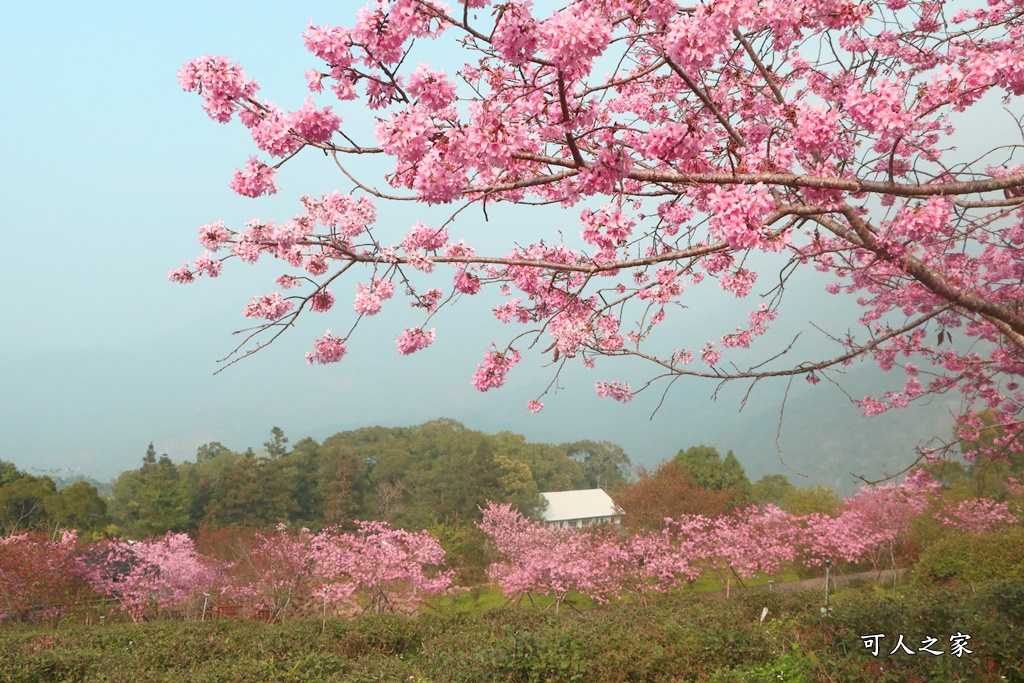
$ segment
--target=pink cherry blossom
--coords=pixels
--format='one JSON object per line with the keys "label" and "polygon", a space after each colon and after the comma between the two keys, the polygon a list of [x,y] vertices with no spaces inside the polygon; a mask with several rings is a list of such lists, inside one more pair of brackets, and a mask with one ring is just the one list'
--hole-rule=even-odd
{"label": "pink cherry blossom", "polygon": [[628,382],[613,381],[611,383],[598,381],[595,385],[595,389],[598,396],[612,398],[617,401],[625,403],[630,401],[633,397],[632,389]]}
{"label": "pink cherry blossom", "polygon": [[172,269],[168,271],[168,280],[181,284],[186,284],[194,281],[194,274],[190,267],[190,263],[186,263],[177,269]]}
{"label": "pink cherry blossom", "polygon": [[255,97],[257,87],[255,81],[248,81],[241,67],[230,62],[225,56],[204,56],[187,62],[178,72],[178,81],[184,91],[200,93],[203,100],[203,109],[215,120],[222,123],[229,121],[238,107],[239,99]]}
{"label": "pink cherry blossom", "polygon": [[254,198],[266,194],[275,194],[278,190],[274,183],[275,169],[259,161],[254,156],[249,158],[243,170],[237,170],[230,184],[231,188],[240,195]]}
{"label": "pink cherry blossom", "polygon": [[448,80],[444,72],[432,70],[426,64],[420,64],[409,77],[408,90],[423,106],[432,111],[437,111],[448,107],[455,98],[456,92],[455,85]]}
{"label": "pink cherry blossom", "polygon": [[492,39],[494,47],[504,59],[513,64],[521,64],[531,57],[537,51],[540,40],[540,31],[530,12],[532,4],[531,0],[514,0],[507,2],[495,29]]}
{"label": "pink cherry blossom", "polygon": [[290,117],[278,107],[269,107],[266,111],[262,111],[257,115],[252,113],[250,128],[253,140],[258,148],[268,153],[272,156],[283,157],[293,154],[302,146],[302,142],[292,134]]}
{"label": "pink cherry blossom", "polygon": [[293,308],[293,303],[283,298],[280,292],[274,292],[268,295],[263,295],[255,297],[245,308],[243,312],[246,317],[258,317],[265,318],[269,320],[276,320],[280,318]]}
{"label": "pink cherry blossom", "polygon": [[331,106],[318,111],[311,100],[307,100],[304,106],[289,116],[287,120],[298,136],[311,143],[326,143],[338,129],[340,124],[340,118],[331,112]]}
{"label": "pink cherry blossom", "polygon": [[472,384],[478,391],[485,392],[491,389],[500,387],[504,385],[508,371],[522,359],[520,353],[514,349],[510,349],[504,352],[499,352],[495,350],[490,350],[484,354],[484,364],[478,364],[477,369],[472,378]]}
{"label": "pink cherry blossom", "polygon": [[552,15],[542,23],[540,28],[541,48],[545,56],[556,64],[558,68],[572,77],[584,75],[589,71],[592,60],[606,48],[611,36],[611,27],[606,15],[596,8],[586,8],[582,3],[573,5]]}
{"label": "pink cherry blossom", "polygon": [[224,579],[217,567],[196,552],[194,542],[187,534],[170,532],[163,536],[133,543],[117,541],[109,544],[101,550],[101,560],[90,573],[90,580],[96,589],[114,599],[119,607],[137,621],[152,613],[153,609],[176,609],[202,598],[202,594],[223,583]]}
{"label": "pink cherry blossom", "polygon": [[347,352],[347,347],[344,340],[332,336],[328,329],[323,336],[314,342],[314,350],[306,354],[307,361],[310,365],[315,364],[325,364],[337,362],[341,360]]}
{"label": "pink cherry blossom", "polygon": [[454,277],[454,288],[458,291],[464,294],[475,294],[479,292],[481,288],[480,278],[472,273],[465,271],[461,271]]}
{"label": "pink cherry blossom", "polygon": [[205,252],[204,254],[197,258],[194,264],[194,268],[196,273],[204,275],[208,277],[217,277],[220,273],[222,265],[222,261],[213,259],[209,252]]}
{"label": "pink cherry blossom", "polygon": [[317,292],[311,297],[310,302],[311,310],[321,312],[329,310],[334,304],[335,300],[333,295],[329,289],[322,289]]}
{"label": "pink cherry blossom", "polygon": [[936,519],[959,530],[972,533],[986,533],[998,531],[1011,525],[1020,523],[1020,518],[1010,512],[1008,503],[982,498],[975,498],[962,501],[934,515]]}
{"label": "pink cherry blossom", "polygon": [[761,225],[763,217],[775,207],[766,187],[760,183],[750,188],[744,187],[716,187],[708,194],[708,207],[711,214],[711,233],[736,249],[753,249],[773,250],[778,244]]}
{"label": "pink cherry blossom", "polygon": [[403,248],[410,251],[418,249],[422,249],[426,251],[436,251],[443,248],[448,240],[448,234],[446,228],[430,228],[421,222],[414,225],[410,233],[403,241]]}
{"label": "pink cherry blossom", "polygon": [[358,285],[358,293],[353,305],[355,311],[359,314],[373,316],[381,310],[383,302],[392,297],[394,292],[394,285],[390,280],[377,278],[369,285],[362,284]]}
{"label": "pink cherry blossom", "polygon": [[199,240],[201,245],[212,252],[215,252],[231,241],[232,237],[231,233],[226,229],[224,220],[215,222],[199,227]]}
{"label": "pink cherry blossom", "polygon": [[431,344],[435,338],[435,330],[433,329],[426,331],[420,328],[406,328],[396,340],[398,351],[400,355],[408,355],[425,348]]}

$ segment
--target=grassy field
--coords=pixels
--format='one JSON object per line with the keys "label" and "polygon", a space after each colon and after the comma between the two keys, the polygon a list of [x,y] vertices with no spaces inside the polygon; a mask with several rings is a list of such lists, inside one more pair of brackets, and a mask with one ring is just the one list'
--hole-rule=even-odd
{"label": "grassy field", "polygon": [[[468,591],[452,595],[446,595],[429,601],[428,608],[437,611],[447,612],[472,613],[513,606],[527,606],[550,609],[555,598],[549,596],[525,596],[520,599],[508,599],[496,585],[487,585],[473,586]],[[792,570],[778,576],[764,576],[743,580],[743,585],[732,584],[732,591],[764,589],[772,580],[777,584],[800,580],[799,576]],[[706,574],[695,581],[689,586],[676,592],[683,594],[703,594],[724,592],[724,584],[713,575]],[[581,611],[602,607],[586,596],[573,591],[565,601],[562,609]]]}

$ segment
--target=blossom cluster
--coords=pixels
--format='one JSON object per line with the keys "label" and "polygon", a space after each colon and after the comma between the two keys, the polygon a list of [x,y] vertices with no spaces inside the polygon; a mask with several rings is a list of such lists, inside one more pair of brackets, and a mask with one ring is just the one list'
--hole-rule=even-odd
{"label": "blossom cluster", "polygon": [[505,382],[507,374],[511,368],[521,360],[521,355],[516,349],[509,349],[503,353],[493,349],[486,352],[483,363],[478,365],[471,382],[475,388],[482,392],[503,386]]}

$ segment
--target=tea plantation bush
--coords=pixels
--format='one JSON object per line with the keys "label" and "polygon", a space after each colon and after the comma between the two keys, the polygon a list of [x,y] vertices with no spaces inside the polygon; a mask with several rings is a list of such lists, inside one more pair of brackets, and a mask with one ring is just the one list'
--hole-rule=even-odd
{"label": "tea plantation bush", "polygon": [[[121,623],[87,626],[65,623],[57,628],[14,624],[0,629],[0,682],[79,681],[141,682],[390,681],[452,682],[503,681],[519,682],[740,681],[922,681],[1024,681],[1024,579],[971,588],[900,587],[896,594],[871,586],[836,593],[830,618],[821,619],[821,593],[744,593],[726,602],[686,595],[667,596],[647,606],[626,605],[558,615],[532,607],[506,608],[476,613],[457,612],[423,613],[418,616],[370,615],[350,620],[297,620],[275,625],[243,621]],[[925,636],[937,637],[944,655],[889,653],[901,633],[915,650]],[[970,653],[958,658],[949,655],[949,636],[958,632],[971,635]],[[861,635],[885,634],[877,658],[864,648]]]}
{"label": "tea plantation bush", "polygon": [[947,535],[930,546],[922,554],[914,570],[915,576],[920,583],[939,583],[955,581],[974,583],[1018,577],[1024,577],[1024,527],[1017,527],[1006,531],[981,535],[969,534]]}

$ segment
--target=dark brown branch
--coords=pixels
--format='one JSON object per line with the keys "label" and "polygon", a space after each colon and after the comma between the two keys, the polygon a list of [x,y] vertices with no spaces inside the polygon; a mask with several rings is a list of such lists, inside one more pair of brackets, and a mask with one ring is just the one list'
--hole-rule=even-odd
{"label": "dark brown branch", "polygon": [[727,117],[724,116],[715,104],[710,98],[686,73],[682,68],[666,56],[665,59],[670,68],[685,82],[687,86],[703,103],[725,129],[729,135],[737,145],[742,146],[745,144],[744,138],[732,127]]}
{"label": "dark brown branch", "polygon": [[[753,185],[758,183],[793,188],[830,189],[861,193],[882,194],[905,197],[951,196],[989,192],[1024,186],[1024,173],[1011,174],[1001,177],[982,180],[918,184],[909,184],[845,178],[767,172],[759,173],[682,173],[671,171],[635,169],[626,176],[630,179],[646,182],[683,185]],[[513,153],[514,158],[568,168],[575,168],[574,164],[568,160],[527,152]]]}
{"label": "dark brown branch", "polygon": [[771,90],[778,104],[784,107],[786,104],[785,98],[775,82],[771,74],[761,61],[756,52],[740,31],[737,28],[733,33],[740,42]]}
{"label": "dark brown branch", "polygon": [[[774,377],[790,377],[824,370],[863,356],[887,341],[905,334],[952,308],[952,304],[943,306],[924,315],[895,330],[891,330],[865,344],[833,358],[812,363],[808,362],[793,368],[781,370],[755,370],[739,371],[730,373],[721,371],[706,372],[681,369],[673,366],[670,361],[639,352],[625,349],[618,352],[604,354],[614,356],[636,356],[652,362],[663,367],[668,371],[667,375],[693,376],[708,379],[716,379],[723,382],[741,379],[764,379]],[[776,355],[782,356],[785,352]]]}
{"label": "dark brown branch", "polygon": [[954,200],[954,205],[963,208],[1001,208],[1016,207],[1024,204],[1024,197],[1018,198],[1010,198],[995,200],[971,201],[966,201],[958,199]]}
{"label": "dark brown branch", "polygon": [[[570,264],[531,259],[523,259],[496,257],[439,256],[429,258],[433,263],[473,264],[530,267],[565,272],[577,272],[587,274],[595,274],[618,269],[640,267],[661,263],[701,257],[730,250],[729,246],[723,241],[708,245],[702,245],[649,257],[630,259],[600,264],[588,263]],[[358,253],[344,247],[340,242],[330,241],[330,246],[345,255],[345,259],[351,262],[400,264],[409,263],[406,257],[386,258],[379,255]],[[302,242],[302,244],[320,244],[320,242]]]}
{"label": "dark brown branch", "polygon": [[578,171],[568,171],[547,176],[529,178],[502,185],[495,185],[483,187],[471,187],[463,190],[463,194],[469,194],[480,193],[489,194],[545,184],[552,184],[571,177],[578,175]]}
{"label": "dark brown branch", "polygon": [[[557,76],[557,82],[561,109],[563,117],[563,123],[567,125],[571,122],[571,118],[568,108],[567,96],[565,86],[564,74],[559,70]],[[574,138],[570,132],[566,130],[565,135],[566,141],[577,168],[582,168],[586,165]]]}
{"label": "dark brown branch", "polygon": [[[895,259],[885,247],[879,244],[875,236],[875,230],[850,207],[846,206],[836,210],[846,218],[863,247],[873,252],[886,261],[892,262],[930,291],[960,308],[976,313],[993,322],[1000,321],[1008,330],[1014,343],[1024,335],[1024,317],[1008,307],[962,290],[953,285],[939,272],[918,258],[907,253]],[[815,221],[841,237],[845,231],[831,219],[818,217]]]}

